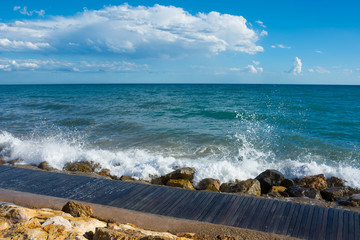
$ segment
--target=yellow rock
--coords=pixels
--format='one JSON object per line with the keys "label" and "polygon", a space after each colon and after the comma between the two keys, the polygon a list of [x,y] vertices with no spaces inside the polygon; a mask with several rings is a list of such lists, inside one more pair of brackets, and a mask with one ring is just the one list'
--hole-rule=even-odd
{"label": "yellow rock", "polygon": [[270,193],[272,193],[277,192],[277,193],[286,191],[287,188],[282,186],[272,186],[271,191],[270,189]]}
{"label": "yellow rock", "polygon": [[5,221],[4,220],[0,220],[0,231],[7,230],[9,228],[9,224]]}
{"label": "yellow rock", "polygon": [[181,188],[186,189],[195,190],[193,186],[192,185],[189,180],[185,179],[170,179],[167,183],[166,185],[169,186]]}

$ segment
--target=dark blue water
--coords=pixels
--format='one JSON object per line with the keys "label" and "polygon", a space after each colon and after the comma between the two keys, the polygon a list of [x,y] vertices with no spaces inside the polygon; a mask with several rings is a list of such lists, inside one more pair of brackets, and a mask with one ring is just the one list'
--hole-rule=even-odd
{"label": "dark blue water", "polygon": [[2,154],[7,155],[7,159],[21,157],[27,163],[38,163],[45,160],[59,169],[68,161],[92,160],[100,163],[117,175],[126,174],[144,178],[167,173],[177,166],[195,166],[198,170],[196,180],[206,177],[215,177],[223,181],[253,177],[267,168],[279,169],[289,176],[300,176],[319,173],[343,177],[349,180],[351,185],[360,186],[360,86],[255,85],[30,85],[26,86],[0,86],[0,145],[3,149]]}

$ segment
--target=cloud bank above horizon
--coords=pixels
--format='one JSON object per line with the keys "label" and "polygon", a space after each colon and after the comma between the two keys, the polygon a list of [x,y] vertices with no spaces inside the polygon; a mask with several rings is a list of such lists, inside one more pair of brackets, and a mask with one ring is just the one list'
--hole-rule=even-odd
{"label": "cloud bank above horizon", "polygon": [[110,54],[134,58],[159,57],[169,58],[192,54],[217,54],[224,51],[231,51],[252,54],[263,51],[263,47],[256,43],[262,34],[248,27],[245,17],[225,14],[213,11],[207,14],[201,13],[193,15],[181,8],[172,6],[162,6],[157,4],[151,7],[140,6],[135,7],[125,4],[118,6],[110,6],[97,10],[87,10],[72,16],[55,16],[44,19],[17,21],[6,23],[0,23],[0,52],[12,52],[34,53],[84,55],[97,55]]}

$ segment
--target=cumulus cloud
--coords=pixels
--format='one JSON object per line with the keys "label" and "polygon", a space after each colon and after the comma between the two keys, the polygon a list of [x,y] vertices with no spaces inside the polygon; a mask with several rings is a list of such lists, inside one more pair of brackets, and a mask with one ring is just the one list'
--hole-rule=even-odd
{"label": "cumulus cloud", "polygon": [[307,70],[312,73],[315,72],[322,74],[326,74],[331,73],[330,71],[325,68],[318,66],[314,67],[316,68],[311,68]]}
{"label": "cumulus cloud", "polygon": [[149,69],[147,65],[139,65],[131,62],[123,61],[118,61],[110,62],[112,61],[98,62],[80,61],[76,62],[66,61],[62,61],[50,59],[43,60],[35,59],[10,59],[4,58],[0,60],[0,71],[8,71],[6,72],[15,71],[52,71],[75,72],[127,72],[143,70]]}
{"label": "cumulus cloud", "polygon": [[181,55],[198,53],[205,54],[216,54],[223,51],[232,51],[253,54],[263,51],[263,47],[257,45],[259,34],[247,26],[247,21],[244,17],[218,13],[219,12],[201,13],[193,15],[178,7],[155,5],[151,7],[138,6],[134,7],[125,4],[118,6],[111,6],[98,10],[86,10],[73,16],[64,17],[60,16],[39,20],[16,21],[11,23],[0,23],[0,38],[16,41],[39,43],[48,43],[53,49],[47,49],[46,53],[69,54],[109,54],[124,55],[138,58],[147,57],[172,57]]}
{"label": "cumulus cloud", "polygon": [[260,36],[268,36],[268,32],[264,30],[263,29],[260,33]]}
{"label": "cumulus cloud", "polygon": [[296,57],[295,57],[293,65],[293,67],[287,72],[294,75],[299,75],[302,71],[302,62],[300,58]]}
{"label": "cumulus cloud", "polygon": [[35,13],[39,15],[38,16],[44,17],[45,13],[45,10],[38,10],[40,11],[36,10],[28,11],[27,6],[25,6],[22,8],[19,6],[14,6],[13,10],[16,11],[20,10],[19,11],[20,13],[24,15],[31,16]]}
{"label": "cumulus cloud", "polygon": [[324,53],[323,52],[319,50],[315,50],[314,52],[320,54]]}
{"label": "cumulus cloud", "polygon": [[228,69],[231,71],[235,71],[249,73],[254,74],[263,72],[263,68],[261,67],[256,66],[252,65],[248,65],[248,66],[241,68],[232,68]]}
{"label": "cumulus cloud", "polygon": [[23,41],[11,40],[4,38],[0,38],[0,51],[3,52],[13,52],[32,51],[36,51],[50,48],[50,45],[47,43],[40,42],[34,43],[27,41]]}

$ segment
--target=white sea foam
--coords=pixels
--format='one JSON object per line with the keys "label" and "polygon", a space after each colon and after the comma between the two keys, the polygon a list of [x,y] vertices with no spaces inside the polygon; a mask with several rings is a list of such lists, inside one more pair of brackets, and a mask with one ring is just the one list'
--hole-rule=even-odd
{"label": "white sea foam", "polygon": [[176,167],[184,167],[189,166],[197,169],[194,181],[198,183],[201,179],[209,177],[220,179],[221,183],[236,179],[243,179],[253,178],[266,169],[276,169],[284,173],[286,177],[299,177],[323,173],[327,176],[337,176],[346,179],[349,185],[356,187],[360,187],[360,170],[349,165],[342,164],[335,166],[305,159],[293,159],[278,161],[272,161],[273,156],[271,152],[260,151],[250,144],[241,134],[236,137],[243,142],[242,147],[238,148],[238,154],[226,155],[221,158],[205,156],[200,156],[194,159],[178,156],[182,154],[168,154],[143,149],[133,148],[114,151],[91,148],[87,148],[83,143],[58,136],[43,138],[38,138],[20,139],[7,132],[4,131],[0,133],[0,154],[6,156],[5,160],[22,158],[25,164],[38,164],[43,161],[49,162],[51,166],[60,169],[68,162],[75,162],[87,160],[91,160],[101,164],[103,168],[109,168],[112,174],[117,176],[128,175],[138,178],[144,179],[148,179],[152,176],[158,176],[166,174],[172,171]]}

